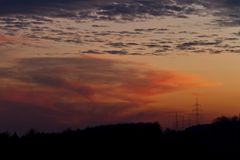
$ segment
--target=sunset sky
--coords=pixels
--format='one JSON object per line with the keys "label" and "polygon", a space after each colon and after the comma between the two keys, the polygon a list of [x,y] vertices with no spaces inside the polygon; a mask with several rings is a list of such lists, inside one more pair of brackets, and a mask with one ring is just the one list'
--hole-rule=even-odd
{"label": "sunset sky", "polygon": [[223,115],[231,116],[240,114],[240,0],[234,0],[35,0],[0,0],[0,124],[0,130],[24,132],[31,128],[43,131],[56,131],[68,128],[82,128],[99,125],[117,123],[158,121],[164,127],[174,127],[175,123],[174,113],[179,112],[179,119],[183,120],[186,126],[194,123],[196,118],[192,115],[193,105],[197,96],[201,105],[201,123],[206,123],[218,116]]}

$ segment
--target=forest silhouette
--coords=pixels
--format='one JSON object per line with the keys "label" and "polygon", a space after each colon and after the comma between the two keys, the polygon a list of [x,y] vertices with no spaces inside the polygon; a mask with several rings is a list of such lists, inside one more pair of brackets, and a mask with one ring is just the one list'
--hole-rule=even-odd
{"label": "forest silhouette", "polygon": [[158,123],[138,123],[124,124],[108,125],[90,128],[73,130],[69,129],[59,133],[44,133],[31,130],[23,136],[18,136],[15,132],[14,134],[4,133],[0,133],[0,143],[2,153],[8,153],[9,156],[24,155],[32,155],[40,157],[43,157],[49,154],[55,157],[55,158],[65,156],[69,158],[72,156],[81,159],[84,157],[88,157],[88,159],[95,157],[100,158],[109,158],[113,159],[118,158],[127,159],[126,157],[134,159],[147,157],[147,159],[165,159],[164,156],[171,159],[175,157],[187,159],[201,159],[212,158],[231,159],[232,156],[236,157],[240,151],[240,117],[234,117],[230,118],[226,117],[219,117],[210,124],[205,124],[189,127],[184,130],[178,131],[170,129],[163,130]]}

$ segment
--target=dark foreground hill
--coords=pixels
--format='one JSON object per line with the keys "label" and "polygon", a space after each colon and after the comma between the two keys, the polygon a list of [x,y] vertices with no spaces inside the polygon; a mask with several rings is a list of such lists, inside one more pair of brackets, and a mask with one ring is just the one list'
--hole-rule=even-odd
{"label": "dark foreground hill", "polygon": [[112,125],[96,127],[82,130],[67,130],[61,133],[44,133],[36,132],[32,130],[24,136],[20,137],[15,134],[11,135],[4,133],[0,134],[0,142],[2,154],[6,154],[9,156],[33,156],[30,158],[35,159],[41,157],[46,159],[50,156],[57,158],[67,157],[67,159],[95,159],[120,159],[137,159],[141,158],[148,159],[199,159],[231,159],[234,157],[238,157],[240,152],[240,120],[237,118],[227,118],[223,117],[217,119],[214,123],[205,125],[194,126],[181,131],[167,130],[163,131],[158,123],[147,123],[125,124]]}

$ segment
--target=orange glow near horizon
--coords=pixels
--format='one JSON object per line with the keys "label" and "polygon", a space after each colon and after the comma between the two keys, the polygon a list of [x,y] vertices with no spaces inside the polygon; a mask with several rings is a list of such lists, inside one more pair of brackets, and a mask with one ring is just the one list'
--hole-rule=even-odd
{"label": "orange glow near horizon", "polygon": [[[178,111],[189,112],[192,100],[194,96],[188,93],[193,93],[193,91],[200,90],[207,94],[209,90],[216,88],[221,88],[221,83],[208,80],[199,76],[178,71],[162,70],[140,61],[118,60],[111,57],[106,58],[94,56],[83,56],[71,58],[31,58],[19,60],[14,69],[12,66],[6,74],[2,73],[0,78],[3,85],[0,90],[1,112],[7,114],[12,114],[15,108],[26,110],[36,109],[41,116],[46,116],[59,123],[64,123],[73,125],[80,124],[84,126],[89,121],[82,115],[83,113],[97,116],[91,118],[91,121],[105,123],[109,123],[127,120],[132,121],[149,121],[153,120],[158,121],[166,121],[166,115],[162,117],[162,114],[167,111],[169,112]],[[69,118],[68,112],[76,112]],[[145,113],[143,117],[136,115]],[[166,122],[165,126],[169,126],[169,122]],[[105,114],[108,115],[106,120]],[[43,69],[41,65],[45,65]],[[154,116],[152,112],[156,112]],[[189,97],[186,100],[185,96]]]}

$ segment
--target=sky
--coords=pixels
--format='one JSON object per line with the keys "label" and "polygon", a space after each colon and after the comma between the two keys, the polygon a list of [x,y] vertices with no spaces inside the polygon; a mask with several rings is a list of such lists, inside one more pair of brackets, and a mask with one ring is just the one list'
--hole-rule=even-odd
{"label": "sky", "polygon": [[0,124],[0,130],[9,131],[25,132],[31,128],[41,131],[60,131],[67,128],[82,128],[107,124],[139,122],[158,122],[164,127],[174,128],[176,124],[176,112],[182,128],[194,124],[196,118],[193,114],[196,97],[201,105],[201,123],[208,123],[218,116],[224,115],[229,116],[238,115],[240,111],[240,56],[240,0],[234,0],[96,0],[0,0]]}

